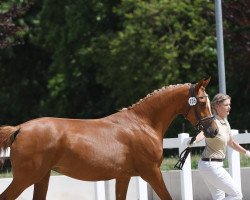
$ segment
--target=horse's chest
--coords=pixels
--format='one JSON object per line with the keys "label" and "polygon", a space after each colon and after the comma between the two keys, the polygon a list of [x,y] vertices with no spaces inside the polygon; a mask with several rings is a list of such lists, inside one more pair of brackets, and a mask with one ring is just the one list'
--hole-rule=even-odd
{"label": "horse's chest", "polygon": [[157,142],[147,141],[149,142],[146,142],[140,146],[138,144],[135,155],[143,160],[147,160],[155,162],[161,162],[163,153],[163,149],[161,144]]}

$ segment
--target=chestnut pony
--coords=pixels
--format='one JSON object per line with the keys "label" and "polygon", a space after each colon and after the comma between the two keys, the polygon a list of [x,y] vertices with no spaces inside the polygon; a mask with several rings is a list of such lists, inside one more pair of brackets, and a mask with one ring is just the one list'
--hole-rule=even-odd
{"label": "chestnut pony", "polygon": [[161,200],[170,200],[172,199],[164,183],[160,169],[160,167],[163,157],[163,139],[166,131],[170,124],[178,114],[182,114],[194,125],[202,129],[207,137],[214,137],[217,131],[217,127],[213,119],[210,108],[210,103],[206,93],[205,88],[211,79],[204,79],[195,84],[184,84],[168,86],[153,92],[137,103],[131,106],[109,116],[98,119],[75,119],[53,118],[48,117],[35,119],[16,126],[4,126],[0,128],[0,144],[1,150],[5,150],[10,147],[10,157],[12,165],[13,179],[11,183],[7,188],[0,196],[0,200],[14,200],[28,187],[34,184],[34,189],[33,200],[45,200],[50,176],[50,171],[54,170],[68,176],[85,181],[94,181],[116,179],[116,200],[125,200],[129,181],[132,176],[140,176],[151,185]]}

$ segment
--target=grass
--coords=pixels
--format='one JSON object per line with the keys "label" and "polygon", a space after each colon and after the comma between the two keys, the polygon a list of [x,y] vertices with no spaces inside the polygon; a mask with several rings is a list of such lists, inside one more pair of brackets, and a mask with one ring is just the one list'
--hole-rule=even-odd
{"label": "grass", "polygon": [[[178,160],[178,157],[176,156],[172,156],[168,158],[164,158],[164,159],[161,166],[161,170],[163,171],[176,170],[174,167]],[[199,160],[201,157],[200,155],[192,155],[191,158],[191,167],[192,169],[196,169],[198,168],[198,164]],[[246,157],[246,156],[241,154],[240,157],[241,157],[240,160],[241,167],[250,167],[250,158]],[[226,168],[228,167],[228,163],[227,158],[224,162],[224,167]]]}
{"label": "grass", "polygon": [[0,173],[0,178],[8,178],[12,177],[12,173],[10,172],[3,172],[5,173]]}

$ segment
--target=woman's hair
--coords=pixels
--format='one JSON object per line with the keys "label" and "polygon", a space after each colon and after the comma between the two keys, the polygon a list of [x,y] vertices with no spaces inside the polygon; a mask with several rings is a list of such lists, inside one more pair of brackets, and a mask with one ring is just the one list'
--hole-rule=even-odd
{"label": "woman's hair", "polygon": [[231,97],[228,95],[221,93],[217,93],[219,94],[216,94],[211,102],[211,108],[213,113],[216,114],[217,114],[216,109],[215,111],[215,106],[220,104],[226,100],[228,99],[231,100]]}

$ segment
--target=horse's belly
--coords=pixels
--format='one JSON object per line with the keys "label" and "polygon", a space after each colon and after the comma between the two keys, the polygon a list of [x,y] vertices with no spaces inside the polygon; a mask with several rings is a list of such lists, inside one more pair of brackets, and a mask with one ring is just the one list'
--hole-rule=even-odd
{"label": "horse's belly", "polygon": [[88,154],[89,155],[79,153],[75,154],[71,152],[67,155],[64,155],[60,160],[54,167],[54,170],[59,172],[63,174],[77,179],[89,181],[106,180],[115,179],[113,178],[122,177],[134,176],[137,174],[133,168],[133,164],[129,161],[132,159],[125,158],[121,153],[119,156],[109,155],[103,152],[94,155]]}
{"label": "horse's belly", "polygon": [[107,138],[107,134],[103,134],[94,132],[93,133],[89,133],[69,135],[66,135],[65,144],[64,148],[62,148],[62,151],[58,152],[58,160],[54,166],[55,170],[64,174],[78,179],[85,180],[91,180],[89,181],[112,179],[117,177],[134,175],[135,171],[133,165],[133,157],[131,152],[131,148],[127,144],[120,141],[113,135],[109,134]]}

